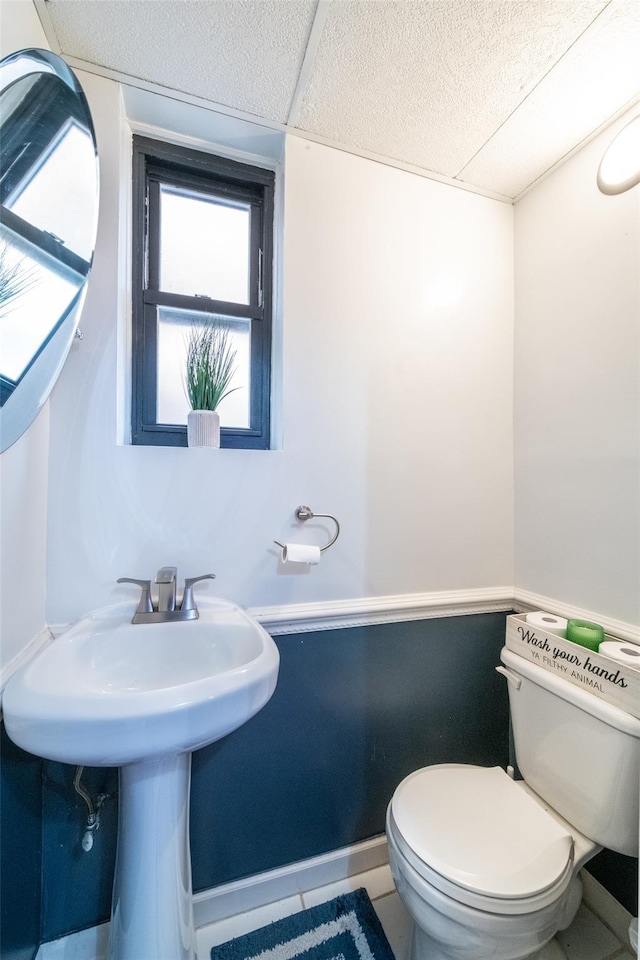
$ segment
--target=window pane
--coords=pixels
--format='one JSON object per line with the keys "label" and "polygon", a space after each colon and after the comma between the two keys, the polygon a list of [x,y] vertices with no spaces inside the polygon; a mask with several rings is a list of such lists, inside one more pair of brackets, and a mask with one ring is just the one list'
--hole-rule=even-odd
{"label": "window pane", "polygon": [[36,354],[64,316],[82,284],[82,279],[63,269],[56,270],[56,262],[51,258],[43,257],[37,259],[38,249],[27,244],[14,243],[9,232],[0,231],[0,285],[2,289],[2,304],[0,308],[0,374],[15,383],[22,375]]}
{"label": "window pane", "polygon": [[96,192],[96,161],[92,138],[85,128],[69,120],[59,131],[37,166],[31,168],[25,180],[16,188],[6,205],[19,216],[37,227],[58,237],[66,247],[90,262],[93,249],[93,221],[85,212],[94,208]]}
{"label": "window pane", "polygon": [[226,202],[195,191],[160,185],[160,289],[167,292],[193,296],[199,295],[230,302],[248,304],[249,298],[250,204]]}
{"label": "window pane", "polygon": [[[187,341],[193,323],[201,323],[204,318],[214,319],[214,315],[159,306],[157,328],[157,380],[158,384],[157,423],[186,425],[190,405],[187,398],[185,381]],[[222,427],[249,428],[250,330],[251,320],[222,317],[215,317],[227,326],[231,348],[236,350],[235,372],[230,385],[234,391],[222,401],[218,408]]]}

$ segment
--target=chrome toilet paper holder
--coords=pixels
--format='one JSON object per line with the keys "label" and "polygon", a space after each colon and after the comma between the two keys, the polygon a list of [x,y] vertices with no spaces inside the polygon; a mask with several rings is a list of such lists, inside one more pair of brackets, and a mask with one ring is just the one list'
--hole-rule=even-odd
{"label": "chrome toilet paper holder", "polygon": [[[325,544],[319,548],[322,553],[335,543],[340,533],[340,524],[335,516],[325,513],[315,513],[307,506],[302,505],[297,507],[295,514],[298,520],[303,521],[315,518],[326,518],[331,520],[335,523],[336,529],[333,537]],[[284,549],[285,545],[278,540],[274,539],[274,543]]]}

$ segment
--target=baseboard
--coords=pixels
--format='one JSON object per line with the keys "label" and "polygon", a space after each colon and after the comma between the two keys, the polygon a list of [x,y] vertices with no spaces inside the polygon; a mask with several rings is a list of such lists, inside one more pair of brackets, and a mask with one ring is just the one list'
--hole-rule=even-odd
{"label": "baseboard", "polygon": [[583,886],[583,902],[615,935],[620,942],[633,954],[629,936],[629,928],[633,915],[614,898],[587,870],[583,869],[581,875]]}
{"label": "baseboard", "polygon": [[[315,857],[197,893],[193,897],[195,927],[199,928],[219,920],[263,906],[297,894],[302,894],[317,888],[385,865],[388,861],[386,837],[382,835],[369,840]],[[41,945],[34,960],[106,960],[107,952],[109,924],[105,923]]]}
{"label": "baseboard", "polygon": [[109,929],[109,923],[103,923],[98,925],[68,936],[52,941],[41,944],[34,960],[107,960]]}
{"label": "baseboard", "polygon": [[[386,837],[382,835],[372,839],[325,854],[200,892],[194,895],[194,919],[196,928],[296,895],[300,895],[317,888],[386,865],[388,861]],[[109,924],[105,923],[57,940],[42,944],[35,960],[106,960]],[[584,869],[581,874],[583,882],[583,899],[585,904],[615,935],[630,950],[629,925],[633,916],[594,878]]]}
{"label": "baseboard", "polygon": [[299,894],[303,894],[322,886],[371,870],[388,863],[386,836],[381,836],[344,848],[195,894],[194,899],[194,918],[196,927],[201,927],[225,918]]}

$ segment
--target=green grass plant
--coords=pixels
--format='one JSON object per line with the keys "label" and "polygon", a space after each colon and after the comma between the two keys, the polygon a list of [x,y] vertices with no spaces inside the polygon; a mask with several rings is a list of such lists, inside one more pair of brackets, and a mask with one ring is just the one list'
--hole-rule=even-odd
{"label": "green grass plant", "polygon": [[214,319],[193,324],[187,338],[187,356],[185,386],[188,398],[193,410],[206,410],[215,411],[222,400],[236,389],[229,386],[235,372],[236,349],[232,347],[229,341],[229,328],[218,319]]}

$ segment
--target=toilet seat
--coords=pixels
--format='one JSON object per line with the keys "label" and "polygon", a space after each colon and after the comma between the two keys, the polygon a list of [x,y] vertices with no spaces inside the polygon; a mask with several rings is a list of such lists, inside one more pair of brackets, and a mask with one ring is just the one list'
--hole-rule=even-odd
{"label": "toilet seat", "polygon": [[407,862],[426,881],[459,902],[493,913],[526,913],[541,909],[558,898],[570,883],[573,870],[573,838],[564,828],[524,791],[499,767],[488,768],[455,764],[429,766],[412,774],[399,785],[390,804],[388,815],[388,834]]}

